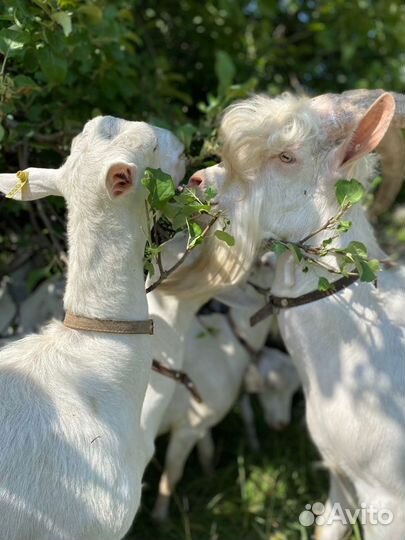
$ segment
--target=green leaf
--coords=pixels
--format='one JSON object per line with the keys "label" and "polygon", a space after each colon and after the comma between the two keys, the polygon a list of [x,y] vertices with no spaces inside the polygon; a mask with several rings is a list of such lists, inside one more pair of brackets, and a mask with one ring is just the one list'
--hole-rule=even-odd
{"label": "green leaf", "polygon": [[361,183],[354,179],[350,180],[341,180],[337,181],[335,188],[336,196],[338,203],[342,206],[348,204],[353,205],[359,202],[364,198],[365,190]]}
{"label": "green leaf", "polygon": [[371,269],[374,273],[378,273],[380,270],[380,262],[376,259],[372,259],[368,261],[368,263]]}
{"label": "green leaf", "polygon": [[277,255],[280,255],[289,249],[287,247],[284,243],[276,241],[273,241],[271,247],[272,251]]}
{"label": "green leaf", "polygon": [[176,131],[176,134],[181,141],[184,145],[186,149],[189,149],[192,141],[193,137],[197,130],[197,128],[190,123],[186,123],[178,127]]}
{"label": "green leaf", "polygon": [[189,227],[191,238],[195,239],[201,236],[201,235],[203,231],[202,227],[197,223],[195,222],[190,222]]}
{"label": "green leaf", "polygon": [[377,276],[373,269],[373,265],[370,265],[370,262],[362,260],[360,260],[359,263],[358,270],[359,268],[360,281],[366,282],[370,282],[375,281]]}
{"label": "green leaf", "polygon": [[71,34],[72,30],[72,28],[71,13],[64,11],[60,11],[52,14],[52,19],[59,24],[62,28],[65,36],[67,37]]}
{"label": "green leaf", "polygon": [[35,81],[31,78],[27,76],[21,74],[16,76],[15,76],[13,80],[15,86],[19,91],[23,91],[24,92],[28,90],[39,90],[39,87]]}
{"label": "green leaf", "polygon": [[217,230],[215,233],[215,235],[219,240],[224,241],[227,245],[232,247],[233,246],[235,245],[235,238],[230,234],[225,231],[221,230]]}
{"label": "green leaf", "polygon": [[177,230],[184,229],[186,225],[186,218],[183,213],[178,213],[172,220],[172,225],[173,229],[177,231]]}
{"label": "green leaf", "polygon": [[333,286],[326,278],[322,277],[320,277],[318,283],[318,290],[324,292],[329,290],[334,287]]}
{"label": "green leaf", "polygon": [[352,224],[352,222],[350,221],[348,221],[340,220],[336,228],[336,230],[340,233],[345,233],[351,228]]}
{"label": "green leaf", "polygon": [[288,242],[287,246],[290,251],[294,256],[297,262],[301,262],[301,261],[303,257],[302,253],[299,247],[293,244],[289,243]]}
{"label": "green leaf", "polygon": [[216,52],[215,65],[215,71],[218,81],[218,91],[220,95],[224,95],[233,82],[234,77],[236,73],[236,69],[232,59],[228,53],[220,50]]}
{"label": "green leaf", "polygon": [[344,250],[361,259],[366,259],[368,255],[367,248],[363,243],[355,241],[352,241]]}
{"label": "green leaf", "polygon": [[87,19],[90,24],[96,25],[100,23],[103,19],[103,12],[101,8],[93,4],[93,5],[87,4],[89,5],[84,5],[80,6],[77,10],[77,12],[84,15]]}
{"label": "green leaf", "polygon": [[50,83],[54,84],[58,84],[62,83],[65,79],[67,74],[67,63],[65,59],[55,55],[49,47],[42,47],[37,51],[38,60],[41,70],[45,77]]}
{"label": "green leaf", "polygon": [[4,137],[6,132],[3,126],[0,123],[0,142],[2,141]]}
{"label": "green leaf", "polygon": [[195,222],[191,221],[187,221],[188,231],[189,233],[188,248],[193,248],[202,243],[203,239],[202,232],[203,234],[203,230],[201,226]]}
{"label": "green leaf", "polygon": [[322,247],[326,248],[328,246],[332,243],[333,239],[334,238],[328,238],[322,241]]}
{"label": "green leaf", "polygon": [[27,44],[29,40],[29,36],[25,31],[5,28],[0,31],[0,53],[4,55],[9,54],[9,53],[23,48],[25,44]]}
{"label": "green leaf", "polygon": [[146,187],[149,192],[148,200],[153,210],[154,209],[161,210],[164,206],[166,202],[173,198],[175,194],[175,186],[170,176],[159,169],[155,169],[147,168],[141,181],[142,185]]}
{"label": "green leaf", "polygon": [[155,271],[154,267],[151,261],[149,260],[144,260],[144,269],[149,275],[151,277],[154,275]]}
{"label": "green leaf", "polygon": [[57,0],[57,5],[62,9],[71,9],[76,8],[78,0]]}

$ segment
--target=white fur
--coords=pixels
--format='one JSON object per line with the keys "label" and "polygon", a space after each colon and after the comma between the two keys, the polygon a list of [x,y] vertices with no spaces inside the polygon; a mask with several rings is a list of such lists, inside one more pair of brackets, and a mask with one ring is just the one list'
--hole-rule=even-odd
{"label": "white fur", "polygon": [[[184,345],[185,337],[195,314],[198,310],[211,296],[210,290],[203,291],[196,295],[180,300],[177,296],[168,294],[159,286],[147,295],[149,312],[155,323],[155,334],[153,338],[153,358],[174,369],[182,369],[184,353]],[[146,449],[144,467],[154,455],[155,440],[160,428],[162,418],[175,390],[177,383],[170,379],[152,371],[142,408],[141,423]],[[163,268],[170,268],[184,252],[186,245],[186,237],[181,232],[163,246],[162,255]],[[155,278],[149,278],[148,284]],[[183,265],[188,266],[187,261]]]}
{"label": "white fur", "polygon": [[[152,357],[152,337],[144,335],[114,335],[72,330],[55,321],[35,335],[31,335],[0,350],[0,537],[5,540],[120,540],[129,528],[139,504],[144,449],[140,429],[140,412],[149,376]],[[139,181],[146,166],[159,167],[178,177],[184,173],[181,142],[167,132],[140,122],[128,122],[110,117],[98,117],[87,123],[82,133],[73,141],[71,155],[59,170],[29,169],[30,183],[16,198],[33,199],[51,194],[64,194],[68,207],[69,269],[64,304],[74,314],[107,319],[142,320],[148,318],[143,272],[143,253],[145,241],[145,192]],[[110,166],[121,164],[133,172],[134,186],[122,197],[111,199],[106,185]],[[0,190],[7,193],[17,181],[13,174],[0,175]]]}
{"label": "white fur", "polygon": [[[195,317],[187,336],[185,347],[183,368],[196,385],[203,399],[203,403],[197,403],[186,389],[178,385],[162,419],[159,431],[160,434],[170,431],[170,439],[166,455],[164,471],[161,477],[158,496],[153,514],[156,519],[162,520],[167,518],[171,494],[182,474],[185,463],[193,447],[197,444],[202,464],[206,471],[212,471],[214,449],[210,433],[210,429],[223,419],[237,400],[246,370],[252,357],[238,340],[230,326],[225,314],[215,313],[210,315]],[[289,422],[292,396],[299,384],[298,375],[285,354],[271,349],[264,349],[259,359],[258,368],[262,384],[259,393],[268,423],[278,427],[281,423],[285,424]],[[261,351],[271,326],[270,318],[254,328],[250,327],[249,316],[263,305],[265,299],[249,285],[245,285],[244,296],[249,304],[249,309],[233,308],[230,313],[239,332],[254,349]],[[262,267],[254,270],[251,276],[252,281],[264,287],[269,287],[272,278],[268,270]],[[280,363],[281,354],[283,363]]]}
{"label": "white fur", "polygon": [[[299,370],[307,401],[307,419],[310,432],[326,464],[339,480],[339,490],[333,483],[330,497],[340,497],[343,490],[349,506],[364,504],[393,511],[395,519],[391,525],[368,525],[364,528],[365,540],[399,540],[405,537],[405,284],[404,270],[382,270],[377,289],[372,284],[358,283],[335,295],[304,306],[280,311],[278,318],[281,332],[287,347]],[[274,100],[267,98],[254,98],[236,105],[226,113],[222,125],[225,165],[204,170],[205,183],[216,186],[229,185],[224,205],[230,204],[233,183],[250,182],[263,201],[263,210],[257,217],[264,238],[268,236],[297,242],[324,224],[338,210],[335,198],[335,182],[340,178],[354,178],[366,182],[373,170],[373,159],[359,155],[347,165],[342,165],[345,151],[350,146],[351,134],[342,142],[334,140],[324,126],[331,123],[316,112],[307,100],[288,96]],[[290,254],[279,257],[273,289],[274,294],[295,297],[317,288],[318,278],[326,273],[312,269],[305,275]],[[382,254],[362,208],[356,205],[345,217],[353,222],[352,230],[334,242],[335,246],[346,245],[353,239],[366,243],[370,257],[379,258]],[[347,531],[333,525],[318,530],[319,539],[340,540]],[[291,153],[296,160],[289,163],[282,162],[280,151]],[[318,246],[329,233],[323,233],[310,241]],[[334,257],[326,260],[335,265]]]}

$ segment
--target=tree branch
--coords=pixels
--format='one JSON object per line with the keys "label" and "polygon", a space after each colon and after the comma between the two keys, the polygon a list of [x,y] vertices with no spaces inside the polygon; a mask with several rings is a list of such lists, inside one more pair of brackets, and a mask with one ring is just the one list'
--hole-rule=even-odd
{"label": "tree branch", "polygon": [[[177,270],[187,257],[194,248],[196,246],[188,246],[185,251],[181,257],[170,269],[166,270],[162,270],[158,279],[148,287],[146,289],[146,295],[154,290],[165,280],[174,272]],[[205,228],[201,234],[201,238],[205,238],[210,230],[217,220],[219,216],[217,215],[211,218],[211,220]]]}

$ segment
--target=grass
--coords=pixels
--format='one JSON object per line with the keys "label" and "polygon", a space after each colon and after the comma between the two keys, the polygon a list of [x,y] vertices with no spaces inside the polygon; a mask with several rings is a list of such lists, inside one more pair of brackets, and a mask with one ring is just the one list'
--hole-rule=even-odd
{"label": "grass", "polygon": [[[281,433],[268,431],[256,407],[259,436],[262,444],[262,453],[254,454],[248,449],[241,420],[237,411],[231,413],[214,431],[217,459],[215,474],[211,477],[204,477],[194,451],[188,460],[183,478],[180,482],[171,506],[171,518],[166,526],[156,525],[150,517],[157,489],[166,440],[159,440],[156,457],[146,472],[142,506],[127,540],[309,540],[314,530],[299,524],[298,517],[307,504],[325,500],[327,492],[327,473],[319,466],[320,459],[307,433],[304,420],[304,400],[300,395],[294,402],[293,422],[287,430]],[[361,540],[360,532],[355,530],[351,540]]]}

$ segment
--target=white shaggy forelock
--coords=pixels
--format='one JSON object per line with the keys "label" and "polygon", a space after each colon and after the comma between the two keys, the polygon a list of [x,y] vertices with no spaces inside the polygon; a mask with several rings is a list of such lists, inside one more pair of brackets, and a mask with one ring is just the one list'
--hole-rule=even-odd
{"label": "white shaggy forelock", "polygon": [[[374,156],[369,155],[353,162],[350,167],[340,168],[336,152],[341,142],[334,140],[323,117],[310,107],[310,101],[305,97],[294,97],[288,93],[274,99],[263,96],[256,96],[227,108],[220,129],[220,135],[223,148],[223,156],[228,181],[251,186],[250,194],[263,199],[263,212],[259,220],[261,229],[254,239],[266,236],[297,241],[326,222],[338,210],[334,187],[336,181],[343,178],[355,178],[365,185],[375,172],[377,160]],[[289,152],[295,160],[290,164],[281,163],[280,157],[283,152]],[[236,220],[233,225],[237,231]]]}
{"label": "white shaggy forelock", "polygon": [[297,98],[289,94],[272,99],[265,96],[257,95],[247,100],[230,106],[225,112],[221,124],[219,133],[222,146],[222,156],[229,169],[236,171],[244,178],[253,178],[265,161],[272,155],[276,155],[292,146],[296,146],[311,138],[315,138],[319,131],[319,126],[315,115],[308,106],[308,98]]}

